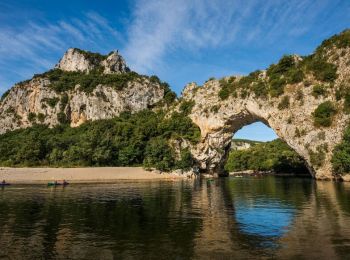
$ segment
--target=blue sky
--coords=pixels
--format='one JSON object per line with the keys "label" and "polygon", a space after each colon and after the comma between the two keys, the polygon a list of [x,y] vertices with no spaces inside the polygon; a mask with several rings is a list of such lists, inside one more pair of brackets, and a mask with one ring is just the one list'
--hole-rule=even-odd
{"label": "blue sky", "polygon": [[[257,69],[262,69],[275,62],[284,54],[296,53],[303,55],[311,53],[323,39],[350,27],[350,0],[291,0],[287,1],[277,0],[231,0],[144,0],[122,1],[62,0],[58,1],[36,0],[0,0],[0,94],[17,82],[31,77],[35,73],[43,72],[54,66],[67,48],[74,47],[104,53],[118,48],[132,69],[140,73],[157,75],[166,82],[179,94],[186,83],[194,81],[201,85],[207,78],[236,74],[245,74]],[[275,138],[262,124],[255,124],[252,128],[250,137],[260,140]],[[247,133],[244,128],[238,133]]]}

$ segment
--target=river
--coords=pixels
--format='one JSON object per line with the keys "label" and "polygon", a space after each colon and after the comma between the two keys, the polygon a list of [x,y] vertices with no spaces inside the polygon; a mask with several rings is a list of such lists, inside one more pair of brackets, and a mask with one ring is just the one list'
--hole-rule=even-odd
{"label": "river", "polygon": [[81,184],[52,188],[41,185],[8,186],[0,189],[0,259],[269,259],[273,258],[286,259],[350,259],[350,183],[317,182],[307,178],[278,177],[271,176],[259,178],[248,177],[242,178],[223,178],[211,180],[135,181],[123,181],[113,184]]}

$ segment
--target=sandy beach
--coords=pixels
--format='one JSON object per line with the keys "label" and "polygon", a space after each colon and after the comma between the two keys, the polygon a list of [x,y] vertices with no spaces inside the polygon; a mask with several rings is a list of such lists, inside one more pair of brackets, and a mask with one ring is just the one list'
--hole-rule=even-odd
{"label": "sandy beach", "polygon": [[105,167],[83,168],[12,168],[0,167],[0,181],[5,180],[10,183],[17,184],[39,184],[57,180],[57,181],[66,180],[71,183],[88,183],[111,182],[121,180],[141,180],[166,179],[183,178],[169,174],[160,174],[156,172],[147,171],[141,167]]}

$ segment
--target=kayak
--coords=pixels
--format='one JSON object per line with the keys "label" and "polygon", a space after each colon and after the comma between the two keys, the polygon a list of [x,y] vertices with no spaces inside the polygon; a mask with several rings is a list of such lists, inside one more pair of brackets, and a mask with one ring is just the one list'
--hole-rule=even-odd
{"label": "kayak", "polygon": [[9,183],[0,183],[0,186],[8,186],[12,184]]}
{"label": "kayak", "polygon": [[48,185],[49,186],[65,186],[69,184],[68,182],[62,183],[60,183],[56,182],[58,183],[53,182],[49,182]]}

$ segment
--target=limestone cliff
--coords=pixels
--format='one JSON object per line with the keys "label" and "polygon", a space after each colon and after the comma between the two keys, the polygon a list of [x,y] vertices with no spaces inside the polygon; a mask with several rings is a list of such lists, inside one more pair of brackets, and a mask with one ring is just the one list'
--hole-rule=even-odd
{"label": "limestone cliff", "polygon": [[[208,81],[202,86],[192,83],[187,85],[182,94],[182,102],[190,102],[193,106],[189,115],[193,122],[199,126],[201,131],[201,141],[198,145],[183,144],[191,147],[191,151],[198,164],[199,169],[207,172],[218,173],[227,154],[233,134],[244,126],[257,121],[261,121],[272,128],[278,136],[306,160],[308,166],[314,177],[321,179],[342,178],[347,181],[350,175],[336,176],[332,171],[331,157],[334,147],[341,142],[345,128],[349,121],[349,99],[348,95],[350,87],[350,30],[345,32],[326,41],[311,55],[307,57],[299,57],[295,55],[285,57],[277,64],[271,66],[268,70],[255,72],[245,77],[240,76],[230,77],[219,80],[213,79]],[[321,113],[321,119],[316,116]]]}
{"label": "limestone cliff", "polygon": [[[87,121],[110,118],[117,116],[124,111],[136,112],[151,107],[163,99],[166,89],[159,80],[136,74],[130,71],[124,60],[116,51],[105,56],[76,49],[69,49],[53,70],[41,75],[36,75],[30,80],[16,84],[4,97],[0,104],[0,133],[20,128],[28,127],[34,124],[46,124],[51,127],[63,122],[68,122],[73,127],[78,126]],[[114,84],[120,82],[118,86]]]}

